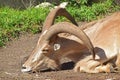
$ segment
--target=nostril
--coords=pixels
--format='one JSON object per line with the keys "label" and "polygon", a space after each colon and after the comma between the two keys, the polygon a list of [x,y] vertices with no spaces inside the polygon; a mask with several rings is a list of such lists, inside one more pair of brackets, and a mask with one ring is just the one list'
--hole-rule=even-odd
{"label": "nostril", "polygon": [[21,72],[30,72],[31,70],[31,68],[30,67],[22,66]]}
{"label": "nostril", "polygon": [[22,67],[22,69],[26,69],[26,67]]}

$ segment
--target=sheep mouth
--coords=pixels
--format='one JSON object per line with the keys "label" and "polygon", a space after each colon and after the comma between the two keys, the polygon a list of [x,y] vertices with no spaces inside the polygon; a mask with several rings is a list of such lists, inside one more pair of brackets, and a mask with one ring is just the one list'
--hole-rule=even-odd
{"label": "sheep mouth", "polygon": [[40,72],[45,72],[56,71],[55,69],[47,68],[43,68],[45,69],[41,69]]}
{"label": "sheep mouth", "polygon": [[43,69],[30,71],[29,73],[33,73],[46,72],[57,71],[56,69],[46,68]]}

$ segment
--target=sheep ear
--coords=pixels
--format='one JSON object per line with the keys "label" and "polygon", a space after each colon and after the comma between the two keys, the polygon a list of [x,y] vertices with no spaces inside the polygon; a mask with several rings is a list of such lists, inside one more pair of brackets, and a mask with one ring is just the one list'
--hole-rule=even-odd
{"label": "sheep ear", "polygon": [[61,46],[59,45],[61,44],[54,44],[54,51],[55,51],[59,50]]}

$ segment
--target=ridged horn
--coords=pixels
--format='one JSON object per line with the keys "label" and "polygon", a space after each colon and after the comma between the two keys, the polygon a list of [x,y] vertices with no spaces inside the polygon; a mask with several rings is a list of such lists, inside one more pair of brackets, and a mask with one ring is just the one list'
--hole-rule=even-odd
{"label": "ridged horn", "polygon": [[60,33],[68,33],[74,35],[82,40],[85,46],[87,46],[88,50],[89,48],[90,53],[92,53],[93,57],[94,60],[95,58],[95,53],[94,48],[92,44],[92,43],[89,38],[85,33],[86,32],[84,32],[80,29],[71,23],[67,22],[60,22],[56,24],[52,26],[51,26],[44,36],[44,40],[49,42],[52,37]]}
{"label": "ridged horn", "polygon": [[77,22],[75,20],[69,13],[70,12],[65,11],[67,10],[62,7],[58,6],[58,7],[52,10],[51,10],[46,19],[43,26],[42,31],[43,32],[48,29],[50,28],[48,27],[51,27],[54,23],[55,18],[58,16],[63,16],[67,18],[69,20],[75,25],[78,26]]}

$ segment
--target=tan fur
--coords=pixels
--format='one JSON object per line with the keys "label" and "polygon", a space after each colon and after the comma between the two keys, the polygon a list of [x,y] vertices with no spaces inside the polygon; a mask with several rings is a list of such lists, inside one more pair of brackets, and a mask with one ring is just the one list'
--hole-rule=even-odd
{"label": "tan fur", "polygon": [[[92,60],[92,62],[89,58],[89,60],[84,62],[80,61],[77,63],[75,68],[74,69],[75,71],[81,71],[80,68],[82,66],[83,66],[84,72],[88,72],[88,74],[90,69],[91,68],[87,67],[88,69],[88,70],[84,68],[86,68],[86,66],[90,66],[91,66],[92,70],[92,72],[90,71],[90,73],[107,72],[111,72],[108,70],[111,70],[112,65],[108,67],[107,66],[109,65],[106,65],[107,63],[106,62],[112,61],[110,62],[113,64],[114,64],[114,66],[119,66],[120,64],[120,37],[120,12],[116,12],[118,13],[114,13],[113,15],[106,18],[97,22],[96,24],[91,27],[89,27],[83,30],[87,33],[87,34],[91,40],[93,44],[96,49],[95,52],[96,50],[97,55],[96,59],[98,59],[98,61],[96,61]],[[107,67],[105,68],[102,66],[100,65],[104,64],[105,63],[106,63],[105,65],[103,65]],[[115,59],[117,55],[117,59],[115,62]],[[85,60],[87,60],[87,58],[82,59]],[[86,64],[81,64],[84,63]],[[102,69],[104,68],[104,70]],[[79,67],[79,70],[78,69]]]}
{"label": "tan fur", "polygon": [[[111,72],[111,71],[113,68],[113,66],[117,67],[120,66],[120,46],[120,12],[116,12],[118,13],[114,13],[113,15],[106,18],[98,21],[94,23],[95,22],[84,25],[82,28],[88,36],[92,42],[95,48],[96,55],[96,59],[94,60],[92,59],[92,55],[89,54],[89,51],[81,40],[73,35],[69,35],[61,34],[51,41],[50,42],[50,43],[45,45],[45,47],[39,47],[39,45],[43,45],[41,44],[40,44],[37,46],[38,51],[40,49],[44,49],[42,56],[41,58],[41,55],[38,61],[39,62],[34,65],[31,66],[35,66],[36,66],[34,69],[37,67],[40,70],[42,65],[39,65],[40,61],[43,64],[47,64],[46,67],[50,67],[48,66],[51,65],[50,68],[53,67],[55,68],[53,69],[58,69],[59,66],[60,68],[59,60],[64,57],[68,57],[69,58],[75,62],[77,62],[74,69],[75,71],[92,73],[107,72]],[[60,49],[56,51],[54,51],[53,46],[56,43],[61,45]],[[31,61],[35,54],[33,54],[27,61]],[[23,65],[26,65],[30,66],[31,63],[29,63],[25,62],[27,63]],[[117,55],[117,60],[116,58]],[[42,42],[38,42],[40,43]],[[49,65],[48,63],[49,61]]]}

